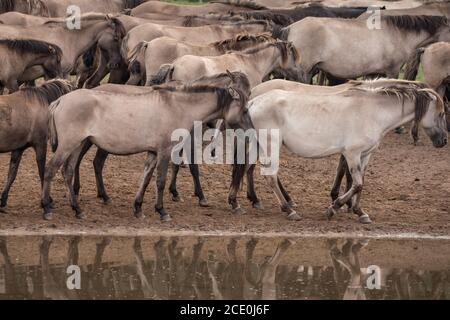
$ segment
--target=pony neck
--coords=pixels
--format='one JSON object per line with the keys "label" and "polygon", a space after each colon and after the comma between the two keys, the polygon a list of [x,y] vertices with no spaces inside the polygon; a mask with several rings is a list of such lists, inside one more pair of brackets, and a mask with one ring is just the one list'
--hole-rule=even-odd
{"label": "pony neck", "polygon": [[[401,100],[399,104],[397,101],[397,105],[394,109],[391,105],[384,105],[383,108],[386,112],[379,112],[380,110],[376,111],[379,117],[385,118],[387,113],[389,115],[389,119],[386,123],[383,129],[383,135],[387,134],[388,132],[405,124],[413,120],[415,116],[415,105],[413,101],[407,100],[402,98],[402,102]],[[391,99],[398,99],[395,97],[391,97]]]}
{"label": "pony neck", "polygon": [[[252,54],[247,54],[247,58],[248,62],[252,67],[252,68],[258,75],[258,79],[259,83],[253,85],[261,83],[263,79],[271,73],[277,66],[282,64],[282,55],[279,49],[274,46],[270,46],[261,50]],[[273,52],[272,53],[269,58],[269,52]]]}

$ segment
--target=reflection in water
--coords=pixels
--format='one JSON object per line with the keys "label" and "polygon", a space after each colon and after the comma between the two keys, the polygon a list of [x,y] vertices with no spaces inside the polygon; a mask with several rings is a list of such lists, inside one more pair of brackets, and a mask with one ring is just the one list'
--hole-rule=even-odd
{"label": "reflection in water", "polygon": [[[450,299],[450,272],[448,252],[439,250],[439,245],[447,250],[449,243],[441,243],[420,241],[421,252],[416,242],[377,240],[345,239],[334,239],[206,237],[117,238],[65,237],[0,237],[0,298],[9,299],[237,299]],[[68,290],[66,283],[68,275],[66,271],[69,265],[78,265],[81,269],[81,290]],[[378,265],[381,269],[380,289],[368,289],[368,265]]]}

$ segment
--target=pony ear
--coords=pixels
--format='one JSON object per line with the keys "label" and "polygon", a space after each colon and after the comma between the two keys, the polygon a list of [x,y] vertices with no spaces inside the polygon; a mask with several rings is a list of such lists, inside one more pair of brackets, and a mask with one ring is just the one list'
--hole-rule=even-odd
{"label": "pony ear", "polygon": [[51,54],[55,54],[56,52],[55,48],[51,46],[48,46],[49,51]]}
{"label": "pony ear", "polygon": [[233,88],[231,87],[229,87],[228,90],[229,93],[233,99],[239,99],[240,97],[239,93]]}
{"label": "pony ear", "polygon": [[235,77],[228,69],[226,70],[227,74],[234,83],[235,81]]}

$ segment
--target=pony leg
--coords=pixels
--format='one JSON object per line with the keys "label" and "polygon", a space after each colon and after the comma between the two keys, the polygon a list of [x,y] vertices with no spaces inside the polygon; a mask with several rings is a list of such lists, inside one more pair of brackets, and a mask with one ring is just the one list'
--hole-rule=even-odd
{"label": "pony leg", "polygon": [[246,166],[242,164],[233,164],[232,168],[232,180],[229,192],[228,198],[228,202],[231,206],[232,208],[232,212],[237,215],[240,215],[245,214],[245,209],[241,208],[237,200],[237,194],[241,185],[242,180],[245,170]]}
{"label": "pony leg", "polygon": [[199,200],[199,205],[202,207],[208,207],[209,205],[207,200],[205,197],[202,189],[200,180],[199,175],[199,168],[198,164],[189,164],[189,168],[193,179],[194,187],[195,191],[194,192],[195,196],[197,196]]}
{"label": "pony leg", "polygon": [[157,158],[156,154],[149,152],[145,165],[144,172],[139,189],[136,195],[134,204],[133,208],[134,214],[136,218],[143,218],[146,216],[142,212],[142,206],[144,195],[152,176],[157,163]]}
{"label": "pony leg", "polygon": [[265,177],[270,187],[271,187],[275,194],[281,206],[281,210],[285,213],[287,214],[287,218],[290,220],[300,220],[302,216],[298,214],[290,205],[283,195],[283,194],[278,183],[278,177],[276,173],[272,175],[265,176]]}
{"label": "pony leg", "polygon": [[169,188],[169,190],[172,195],[172,199],[174,202],[178,202],[182,201],[182,200],[178,193],[176,185],[177,177],[180,167],[180,166],[176,164],[172,164],[172,177],[171,182]]}
{"label": "pony leg", "polygon": [[63,149],[61,145],[60,145],[53,157],[47,165],[45,172],[41,198],[41,205],[44,210],[43,217],[46,220],[52,220],[52,212],[51,214],[52,204],[50,194],[52,181],[58,170],[65,162],[67,160],[71,153],[69,148]]}
{"label": "pony leg", "polygon": [[[349,191],[335,200],[332,205],[328,208],[327,213],[327,218],[331,219],[333,215],[337,213],[337,210],[350,200],[351,200],[353,196],[362,190],[363,184],[363,178],[361,158],[361,153],[356,153],[354,154],[344,154],[353,180],[353,183]],[[368,215],[363,215],[358,218],[361,223],[371,223],[367,221]]]}
{"label": "pony leg", "polygon": [[95,174],[96,179],[97,195],[98,198],[102,199],[104,204],[109,204],[111,201],[105,189],[103,178],[103,170],[105,162],[109,154],[108,152],[102,149],[98,148],[93,163]]}
{"label": "pony leg", "polygon": [[[371,223],[371,221],[367,213],[366,213],[361,209],[360,204],[361,197],[362,193],[362,187],[361,189],[352,199],[352,207],[353,213],[359,216],[359,219],[361,223],[365,223],[366,224]],[[362,181],[364,184],[364,178],[366,169],[371,155],[370,154],[363,156],[361,160]]]}
{"label": "pony leg", "polygon": [[247,197],[252,203],[253,208],[260,209],[264,208],[263,207],[260,200],[258,198],[255,190],[254,183],[254,170],[256,166],[257,165],[253,164],[251,165],[250,165],[246,173],[247,179]]}
{"label": "pony leg", "polygon": [[342,154],[340,157],[335,179],[330,193],[330,196],[333,202],[339,197],[339,193],[343,177],[344,177],[346,171],[345,170],[347,166],[345,158]]}
{"label": "pony leg", "polygon": [[292,199],[287,191],[284,187],[279,177],[278,178],[278,185],[284,197],[291,207],[293,208],[297,207],[297,205]]}
{"label": "pony leg", "polygon": [[16,150],[11,153],[11,157],[10,162],[8,175],[5,187],[1,195],[0,208],[0,212],[5,212],[7,205],[8,197],[10,189],[17,175],[18,170],[20,162],[21,161],[24,150],[24,149],[20,150]]}
{"label": "pony leg", "polygon": [[165,150],[158,154],[157,169],[157,176],[156,180],[157,190],[157,201],[155,206],[155,210],[159,213],[162,221],[165,222],[171,221],[171,217],[165,210],[163,204],[163,199],[165,186],[167,175],[168,168],[170,161],[170,148],[169,150]]}
{"label": "pony leg", "polygon": [[68,188],[71,206],[75,212],[76,218],[81,219],[85,218],[85,214],[82,211],[78,203],[78,197],[75,193],[73,179],[74,181],[74,174],[75,168],[79,160],[81,152],[83,151],[84,144],[82,144],[73,152],[64,164],[63,169],[63,174],[66,186]]}
{"label": "pony leg", "polygon": [[80,166],[81,162],[85,155],[89,150],[92,145],[92,142],[88,141],[86,141],[83,145],[81,152],[74,170],[74,184],[73,188],[74,188],[75,195],[79,196],[80,186],[80,173],[79,175]]}

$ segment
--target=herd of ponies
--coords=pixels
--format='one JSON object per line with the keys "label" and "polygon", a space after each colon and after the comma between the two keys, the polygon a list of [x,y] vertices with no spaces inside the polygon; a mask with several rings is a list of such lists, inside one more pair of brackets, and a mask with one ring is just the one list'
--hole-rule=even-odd
{"label": "herd of ponies", "polygon": [[[146,152],[143,176],[133,204],[134,216],[143,218],[142,206],[145,192],[155,171],[156,189],[155,209],[163,221],[170,221],[171,217],[164,207],[163,199],[168,169],[173,168],[169,189],[173,201],[181,201],[176,185],[177,175],[181,165],[170,161],[174,143],[170,137],[176,129],[192,130],[196,120],[218,130],[230,129],[278,130],[279,137],[260,150],[260,157],[280,151],[281,146],[302,158],[320,158],[338,154],[340,158],[326,216],[330,219],[345,205],[356,215],[360,223],[372,223],[369,216],[360,206],[365,172],[371,156],[387,133],[411,122],[411,136],[416,143],[421,129],[438,149],[447,145],[449,125],[445,118],[450,92],[450,3],[445,1],[378,1],[326,0],[310,3],[272,0],[250,1],[213,1],[200,5],[182,5],[158,1],[132,0],[1,0],[0,9],[0,153],[12,153],[6,184],[1,196],[0,211],[6,213],[9,192],[16,177],[23,152],[30,147],[34,149],[42,187],[41,202],[44,220],[52,219],[51,183],[60,168],[68,191],[71,206],[77,218],[86,216],[78,202],[80,187],[80,163],[92,145],[97,148],[94,165],[98,195],[106,204],[111,201],[105,189],[102,174],[108,154],[124,156]],[[247,181],[247,197],[254,208],[263,209],[254,184],[255,163],[236,163],[230,167],[231,182],[228,200],[234,214],[244,214],[237,198],[243,179]],[[280,179],[277,168],[264,177],[273,190],[287,219],[301,220],[297,206]],[[186,161],[192,175],[195,193],[201,206],[209,205],[203,192],[197,164]],[[47,145],[52,147],[53,154],[47,163]],[[345,192],[339,194],[344,176],[346,180]],[[415,81],[419,71],[424,81]]]}

